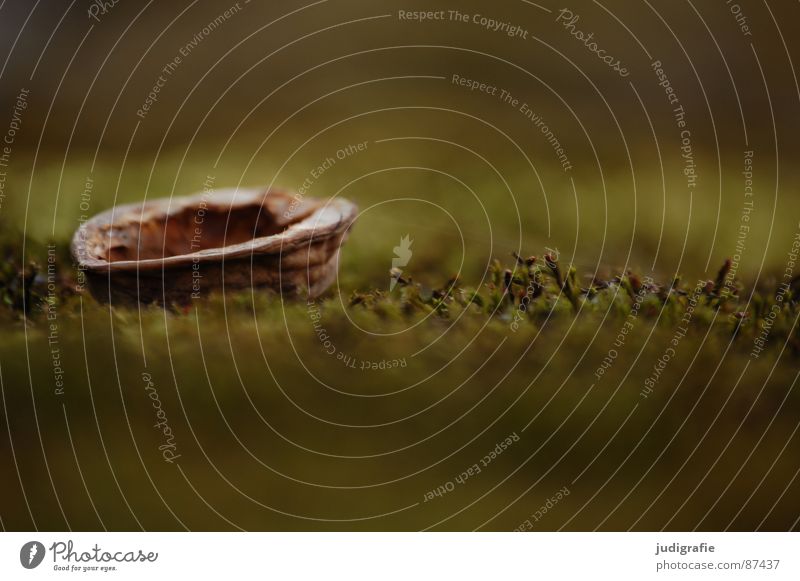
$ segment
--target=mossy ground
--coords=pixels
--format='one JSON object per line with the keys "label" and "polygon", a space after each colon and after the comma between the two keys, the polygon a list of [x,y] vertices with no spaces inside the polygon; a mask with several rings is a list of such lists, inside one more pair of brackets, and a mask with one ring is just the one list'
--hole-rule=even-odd
{"label": "mossy ground", "polygon": [[[338,286],[313,304],[260,291],[221,294],[183,306],[110,307],[74,290],[76,275],[67,248],[77,209],[65,201],[57,219],[29,214],[23,255],[23,205],[10,206],[21,222],[5,222],[3,271],[0,275],[0,374],[3,406],[0,455],[11,470],[3,485],[2,516],[5,528],[216,529],[515,529],[528,520],[535,529],[783,529],[793,526],[798,512],[797,435],[798,290],[796,279],[781,287],[786,248],[794,226],[776,228],[758,284],[748,281],[757,268],[705,270],[706,253],[693,250],[679,270],[669,261],[652,273],[650,260],[626,252],[630,232],[611,232],[607,262],[564,241],[558,261],[530,223],[515,238],[513,222],[495,224],[495,232],[508,242],[486,246],[479,236],[466,244],[481,251],[464,261],[453,240],[410,210],[398,210],[380,227],[368,215],[358,224],[342,256]],[[174,464],[164,461],[159,447],[164,445],[143,374],[154,384],[181,458]],[[472,478],[428,502],[425,495],[453,481],[514,432],[520,439]],[[416,238],[413,258],[390,293],[391,248],[409,231]],[[680,238],[659,240],[639,235],[636,252],[662,246],[661,257],[682,256]],[[539,522],[530,518],[565,485],[571,493]],[[124,183],[119,202],[136,199],[138,182]],[[96,187],[92,205],[99,211],[113,202]],[[771,324],[762,353],[752,355],[771,312]],[[608,230],[589,223],[589,236],[606,236]],[[493,217],[508,210],[491,198]],[[66,177],[82,188],[79,171]],[[48,272],[48,243],[55,247]]]}

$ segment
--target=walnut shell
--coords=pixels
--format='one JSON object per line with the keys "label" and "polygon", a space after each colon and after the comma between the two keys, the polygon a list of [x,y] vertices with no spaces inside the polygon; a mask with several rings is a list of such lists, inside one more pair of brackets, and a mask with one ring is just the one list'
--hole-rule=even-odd
{"label": "walnut shell", "polygon": [[343,198],[326,201],[294,195],[280,190],[231,189],[208,191],[190,196],[160,199],[115,207],[91,218],[74,233],[71,248],[79,269],[83,271],[92,295],[103,302],[183,304],[217,290],[266,287],[288,295],[307,294],[313,298],[324,292],[335,280],[339,249],[356,217],[357,207]]}

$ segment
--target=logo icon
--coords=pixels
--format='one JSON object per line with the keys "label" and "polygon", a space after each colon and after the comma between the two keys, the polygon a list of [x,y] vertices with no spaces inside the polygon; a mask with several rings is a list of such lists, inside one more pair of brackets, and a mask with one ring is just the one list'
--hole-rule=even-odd
{"label": "logo icon", "polygon": [[398,280],[402,275],[403,272],[402,267],[406,267],[412,256],[411,246],[413,242],[408,234],[401,238],[399,245],[393,248],[395,256],[392,260],[392,267],[390,277],[390,292],[393,290]]}
{"label": "logo icon", "polygon": [[23,545],[20,551],[20,561],[23,567],[27,569],[33,569],[40,565],[45,556],[45,548],[42,543],[35,541],[30,541]]}

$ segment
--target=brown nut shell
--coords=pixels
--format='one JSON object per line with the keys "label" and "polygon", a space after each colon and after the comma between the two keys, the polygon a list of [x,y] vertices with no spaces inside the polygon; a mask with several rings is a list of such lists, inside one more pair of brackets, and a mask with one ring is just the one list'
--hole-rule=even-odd
{"label": "brown nut shell", "polygon": [[313,298],[321,294],[335,281],[339,250],[356,216],[357,206],[343,198],[326,201],[304,197],[279,190],[247,189],[209,191],[190,196],[160,199],[114,207],[91,218],[76,231],[70,247],[92,293],[101,302],[184,304],[215,291],[254,287],[272,289],[286,295],[305,294]]}

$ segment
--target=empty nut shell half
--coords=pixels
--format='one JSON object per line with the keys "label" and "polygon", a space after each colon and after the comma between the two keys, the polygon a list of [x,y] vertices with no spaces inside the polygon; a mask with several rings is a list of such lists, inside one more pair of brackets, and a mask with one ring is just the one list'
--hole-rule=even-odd
{"label": "empty nut shell half", "polygon": [[341,198],[327,201],[303,197],[279,190],[209,190],[192,196],[160,199],[115,207],[91,218],[76,231],[72,241],[72,252],[93,296],[102,302],[184,304],[215,291],[248,288],[269,288],[286,295],[306,294],[313,298],[323,293],[335,280],[339,251],[358,212],[355,204]]}

